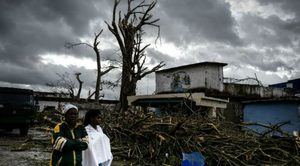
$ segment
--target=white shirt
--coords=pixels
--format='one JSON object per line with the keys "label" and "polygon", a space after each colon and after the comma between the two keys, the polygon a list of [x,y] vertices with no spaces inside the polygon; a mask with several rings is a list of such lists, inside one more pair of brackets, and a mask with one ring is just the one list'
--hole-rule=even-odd
{"label": "white shirt", "polygon": [[82,165],[85,166],[97,166],[100,164],[98,163],[103,163],[109,160],[112,160],[113,157],[111,152],[110,141],[108,137],[103,133],[102,129],[98,124],[97,126],[97,130],[95,129],[90,125],[89,125],[85,127],[86,130],[89,138],[89,142],[88,149],[84,150],[82,156]]}

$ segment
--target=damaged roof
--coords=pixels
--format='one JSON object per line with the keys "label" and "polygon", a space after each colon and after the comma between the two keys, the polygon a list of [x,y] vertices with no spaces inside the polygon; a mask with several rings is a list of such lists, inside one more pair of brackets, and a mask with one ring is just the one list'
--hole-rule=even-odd
{"label": "damaged roof", "polygon": [[228,63],[213,62],[199,62],[201,63],[197,63],[186,65],[174,67],[160,70],[155,72],[156,73],[165,72],[175,70],[186,68],[191,67],[201,66],[208,65],[224,66],[228,65],[226,64]]}

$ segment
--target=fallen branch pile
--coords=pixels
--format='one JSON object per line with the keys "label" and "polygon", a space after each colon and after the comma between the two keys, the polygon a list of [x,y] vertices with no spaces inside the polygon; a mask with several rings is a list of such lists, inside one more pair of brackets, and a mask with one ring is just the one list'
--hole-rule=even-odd
{"label": "fallen branch pile", "polygon": [[[280,127],[289,122],[285,122],[273,125],[269,125],[254,123],[235,124],[226,122],[215,121],[194,115],[190,116],[182,115],[177,115],[158,117],[152,114],[135,113],[125,112],[128,114],[104,114],[102,119],[104,132],[110,137],[114,159],[128,161],[136,165],[180,165],[182,160],[182,153],[199,152],[205,157],[205,162],[209,165],[300,165],[299,139],[298,141],[293,137],[282,131]],[[41,117],[46,124],[52,127],[60,120],[60,114],[52,114]],[[256,125],[267,129],[262,133],[256,133],[243,129],[250,125]],[[279,133],[285,137],[271,137],[270,133]]]}
{"label": "fallen branch pile", "polygon": [[242,127],[228,123],[206,120],[200,117],[194,116],[179,116],[157,117],[153,115],[137,114],[129,114],[120,116],[119,114],[111,114],[109,115],[104,115],[103,120],[104,123],[103,128],[111,140],[113,154],[115,158],[123,159],[127,161],[131,161],[135,164],[144,165],[180,165],[182,158],[182,152],[186,153],[195,151],[202,153],[208,165],[263,165],[267,164],[275,165],[300,165],[299,148],[293,137],[275,138],[269,136],[265,134],[260,136],[241,130]]}

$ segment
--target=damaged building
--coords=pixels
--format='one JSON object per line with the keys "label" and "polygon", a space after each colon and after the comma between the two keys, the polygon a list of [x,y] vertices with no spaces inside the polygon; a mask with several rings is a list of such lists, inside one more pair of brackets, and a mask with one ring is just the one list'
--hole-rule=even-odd
{"label": "damaged building", "polygon": [[227,103],[229,102],[228,98],[224,97],[222,98],[214,96],[207,96],[204,90],[209,90],[213,92],[220,92],[224,90],[223,81],[223,67],[228,65],[224,63],[212,62],[202,62],[199,63],[188,65],[171,68],[158,71],[155,73],[156,81],[156,91],[154,95],[129,96],[128,99],[129,105],[138,106],[142,107],[144,110],[148,108],[148,109],[157,111],[161,113],[178,113],[178,111],[184,111],[188,113],[205,114],[210,116],[215,117],[226,108]]}
{"label": "damaged building", "polygon": [[[237,123],[242,122],[270,124],[270,125],[284,121],[289,122],[284,130],[290,133],[300,128],[300,111],[299,88],[299,79],[293,80],[283,83],[271,85],[267,87],[262,85],[258,79],[253,79],[255,83],[250,84],[244,83],[240,80],[247,80],[252,78],[240,79],[236,79],[224,80],[223,71],[223,67],[227,65],[226,63],[212,62],[203,62],[193,64],[170,68],[155,72],[156,90],[154,95],[128,96],[129,105],[135,106],[139,106],[145,110],[161,112],[175,113],[179,111],[185,111],[188,113],[205,114],[211,117],[217,117]],[[263,132],[260,128],[257,132]]]}

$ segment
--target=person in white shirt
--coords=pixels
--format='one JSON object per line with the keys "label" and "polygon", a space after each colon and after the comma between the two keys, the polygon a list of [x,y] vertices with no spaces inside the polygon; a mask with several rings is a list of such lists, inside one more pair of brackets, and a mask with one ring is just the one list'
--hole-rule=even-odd
{"label": "person in white shirt", "polygon": [[101,112],[98,110],[89,110],[86,114],[84,120],[84,125],[88,135],[89,140],[88,149],[84,150],[82,154],[82,166],[110,166],[112,162],[113,156],[111,152],[110,140],[109,139],[103,132],[101,126],[100,128],[101,116]]}

